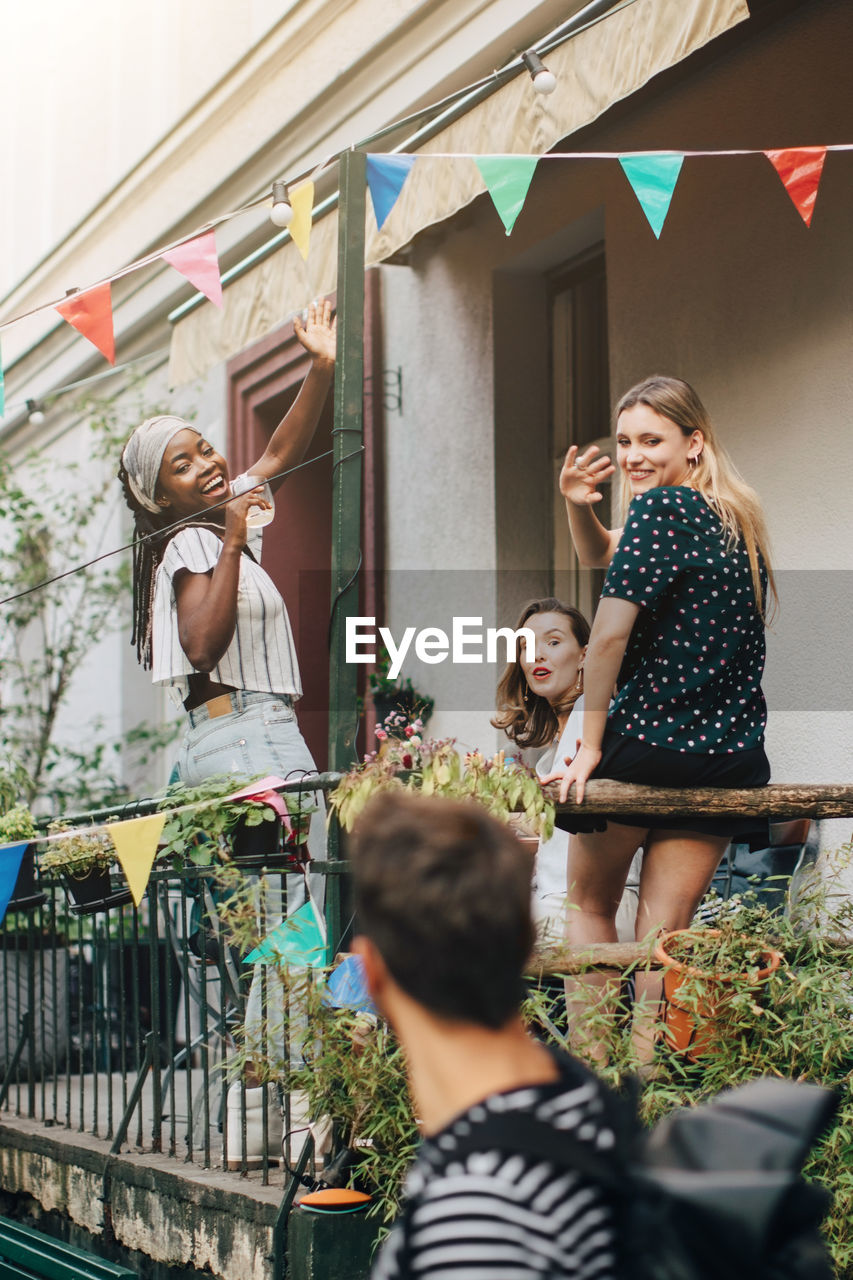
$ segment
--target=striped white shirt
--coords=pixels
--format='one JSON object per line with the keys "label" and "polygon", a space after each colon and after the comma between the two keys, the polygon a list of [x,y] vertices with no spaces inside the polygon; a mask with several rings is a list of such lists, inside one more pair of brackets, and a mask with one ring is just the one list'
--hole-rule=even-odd
{"label": "striped white shirt", "polygon": [[373,1280],[614,1280],[616,1269],[613,1212],[602,1190],[587,1179],[536,1156],[485,1149],[452,1160],[456,1137],[469,1134],[473,1126],[488,1124],[488,1114],[510,1109],[524,1112],[605,1152],[614,1146],[614,1136],[604,1119],[600,1089],[594,1079],[568,1081],[565,1077],[559,1082],[493,1095],[460,1116],[439,1135],[425,1141],[406,1181],[407,1210],[392,1230],[372,1272]]}
{"label": "striped white shirt", "polygon": [[[294,642],[285,603],[269,575],[248,556],[241,554],[235,632],[219,664],[209,673],[211,680],[242,690],[286,694],[297,700],[302,691]],[[152,626],[153,682],[168,687],[175,704],[182,704],[189,693],[189,676],[195,670],[180,645],[174,575],[184,571],[201,574],[213,571],[223,546],[219,537],[210,529],[190,526],[179,531],[170,541],[156,575]],[[249,530],[249,547],[259,560],[262,530]]]}

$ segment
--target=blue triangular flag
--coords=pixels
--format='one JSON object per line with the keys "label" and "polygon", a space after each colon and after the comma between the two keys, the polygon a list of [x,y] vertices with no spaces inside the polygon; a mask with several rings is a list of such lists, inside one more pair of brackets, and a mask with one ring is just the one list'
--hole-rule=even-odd
{"label": "blue triangular flag", "polygon": [[395,154],[391,155],[367,155],[366,160],[367,181],[373,205],[377,227],[381,229],[398,198],[415,160],[414,155]]}
{"label": "blue triangular flag", "polygon": [[659,238],[667,215],[674,190],[684,159],[683,155],[678,153],[620,156],[620,163],[657,238]]}
{"label": "blue triangular flag", "polygon": [[326,1002],[334,1008],[345,1008],[375,1013],[376,1010],[368,992],[363,964],[359,955],[348,955],[329,977],[325,995]]}
{"label": "blue triangular flag", "polygon": [[312,903],[309,901],[270,932],[245,959],[246,964],[288,964],[303,967],[322,967],[326,960],[326,941],[318,924]]}
{"label": "blue triangular flag", "polygon": [[11,898],[20,868],[23,855],[30,842],[26,841],[18,843],[0,847],[0,923],[4,917]]}

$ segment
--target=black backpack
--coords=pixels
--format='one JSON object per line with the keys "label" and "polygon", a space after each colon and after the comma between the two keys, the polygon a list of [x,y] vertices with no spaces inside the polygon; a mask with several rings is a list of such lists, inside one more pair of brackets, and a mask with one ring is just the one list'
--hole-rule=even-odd
{"label": "black backpack", "polygon": [[608,1091],[605,1095],[608,1122],[617,1134],[615,1147],[605,1153],[522,1112],[492,1113],[463,1137],[456,1137],[446,1162],[483,1150],[524,1153],[567,1168],[604,1186],[615,1208],[619,1276],[631,1280],[832,1280],[833,1270],[819,1228],[830,1201],[829,1193],[803,1180],[800,1173],[805,1157],[836,1111],[837,1098],[830,1089],[771,1078],[760,1079],[724,1093],[704,1105],[676,1110],[649,1131],[637,1121],[635,1105]]}

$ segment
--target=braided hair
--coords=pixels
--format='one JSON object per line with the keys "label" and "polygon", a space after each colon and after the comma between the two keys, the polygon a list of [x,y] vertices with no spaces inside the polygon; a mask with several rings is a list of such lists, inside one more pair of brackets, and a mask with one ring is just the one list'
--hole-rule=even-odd
{"label": "braided hair", "polygon": [[221,525],[208,518],[195,516],[176,522],[165,512],[153,512],[144,508],[133,492],[123,460],[119,464],[118,478],[121,483],[126,503],[133,514],[136,540],[133,547],[132,578],[133,602],[133,623],[131,643],[135,645],[138,660],[145,670],[150,669],[152,664],[152,628],[153,606],[156,572],[163,559],[167,547],[172,538],[184,527],[201,527],[221,532]]}

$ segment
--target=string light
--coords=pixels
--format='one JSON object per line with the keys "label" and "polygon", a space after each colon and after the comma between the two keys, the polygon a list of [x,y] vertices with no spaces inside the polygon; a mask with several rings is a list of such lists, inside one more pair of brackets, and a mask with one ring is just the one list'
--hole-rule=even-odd
{"label": "string light", "polygon": [[525,51],[520,57],[529,72],[536,92],[543,95],[549,95],[554,92],[557,82],[556,77],[544,64],[538,54],[532,51]]}
{"label": "string light", "polygon": [[28,422],[34,426],[39,426],[43,424],[45,420],[45,414],[39,403],[33,399],[26,399],[26,406],[28,417]]}
{"label": "string light", "polygon": [[288,227],[293,217],[293,210],[288,198],[286,182],[276,180],[272,185],[272,207],[270,215],[270,219],[275,226],[282,228]]}

